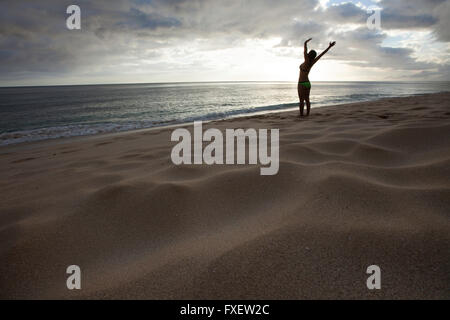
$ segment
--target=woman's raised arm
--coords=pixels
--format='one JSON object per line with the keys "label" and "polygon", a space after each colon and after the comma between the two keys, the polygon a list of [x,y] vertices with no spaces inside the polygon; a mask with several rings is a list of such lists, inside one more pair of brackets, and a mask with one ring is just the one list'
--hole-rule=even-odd
{"label": "woman's raised arm", "polygon": [[307,46],[308,42],[312,40],[312,38],[309,38],[309,39],[305,41],[304,46],[304,58],[306,62],[307,59],[307,55],[308,51]]}
{"label": "woman's raised arm", "polygon": [[328,52],[330,48],[334,46],[337,43],[334,41],[332,42],[330,42],[329,47],[325,50],[314,60],[313,64],[314,64],[324,55]]}

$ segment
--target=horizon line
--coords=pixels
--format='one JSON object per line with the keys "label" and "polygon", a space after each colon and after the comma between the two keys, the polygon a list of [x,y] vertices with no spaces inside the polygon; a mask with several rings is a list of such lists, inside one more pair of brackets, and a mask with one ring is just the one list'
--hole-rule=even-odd
{"label": "horizon line", "polygon": [[[297,83],[297,81],[273,80],[232,80],[230,81],[180,81],[158,82],[145,82],[113,83],[97,83],[75,84],[55,84],[33,85],[12,85],[0,86],[0,88],[22,88],[45,87],[60,87],[83,86],[102,86],[125,85],[147,85],[170,84],[195,84],[218,83]],[[325,83],[336,82],[348,83],[353,82],[380,83],[389,83],[408,82],[413,83],[436,82],[450,82],[450,80],[424,80],[420,81],[404,80],[392,80],[388,81],[372,80],[363,80],[359,81],[351,80],[344,80],[330,81],[319,80],[310,82],[321,82]]]}

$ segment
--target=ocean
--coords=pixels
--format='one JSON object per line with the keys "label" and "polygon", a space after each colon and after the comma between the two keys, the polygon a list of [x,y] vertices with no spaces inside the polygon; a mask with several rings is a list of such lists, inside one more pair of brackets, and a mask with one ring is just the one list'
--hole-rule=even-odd
{"label": "ocean", "polygon": [[[298,109],[297,84],[288,82],[215,82],[213,83],[171,83],[149,84],[58,86],[32,87],[18,87],[0,88],[0,145],[5,145],[31,141],[131,130],[191,122],[197,120],[213,120],[280,110]],[[312,107],[373,100],[388,97],[397,97],[420,94],[448,91],[450,82],[313,82],[311,94]]]}

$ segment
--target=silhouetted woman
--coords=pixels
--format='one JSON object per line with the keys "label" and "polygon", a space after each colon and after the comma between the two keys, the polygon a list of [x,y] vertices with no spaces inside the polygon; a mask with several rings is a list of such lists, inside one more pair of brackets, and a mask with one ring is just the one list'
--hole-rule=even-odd
{"label": "silhouetted woman", "polygon": [[308,52],[307,46],[308,42],[312,40],[311,38],[304,42],[304,63],[300,65],[300,73],[298,87],[298,92],[300,103],[299,105],[301,118],[304,114],[304,104],[306,100],[307,112],[306,116],[309,116],[310,112],[310,96],[311,84],[308,77],[310,71],[314,64],[332,47],[337,43],[335,42],[330,42],[329,47],[317,57],[315,56],[317,55],[316,51],[312,50]]}

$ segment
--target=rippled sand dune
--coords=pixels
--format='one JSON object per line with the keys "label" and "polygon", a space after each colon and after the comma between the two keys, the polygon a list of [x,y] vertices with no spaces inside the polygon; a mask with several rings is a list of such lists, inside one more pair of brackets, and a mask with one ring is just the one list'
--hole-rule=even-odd
{"label": "rippled sand dune", "polygon": [[[261,176],[258,166],[240,165],[202,166],[174,166],[171,161],[170,128],[19,145],[0,148],[0,298],[101,298],[202,299],[419,298],[449,298],[450,240],[450,93],[444,93],[313,109],[309,119],[298,119],[296,113],[287,112],[208,123],[204,128],[280,128],[280,170],[276,176]],[[66,267],[75,264],[82,269],[82,290],[69,291],[66,287]],[[381,268],[382,290],[369,291],[366,286],[366,267],[377,264]]]}

